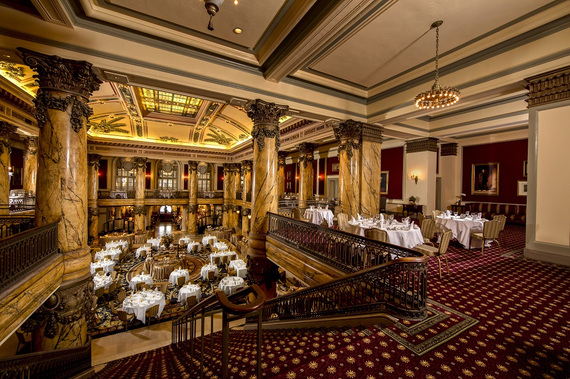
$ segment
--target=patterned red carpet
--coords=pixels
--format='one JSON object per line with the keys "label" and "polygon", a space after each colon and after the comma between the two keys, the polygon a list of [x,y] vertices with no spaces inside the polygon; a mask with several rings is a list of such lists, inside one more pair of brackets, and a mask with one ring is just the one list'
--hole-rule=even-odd
{"label": "patterned red carpet", "polygon": [[[570,272],[568,268],[521,259],[524,245],[524,227],[509,225],[501,239],[503,250],[501,255],[496,246],[486,249],[483,255],[478,251],[467,251],[452,245],[448,250],[449,272],[439,279],[436,259],[429,263],[428,295],[431,300],[429,318],[417,323],[403,321],[389,328],[332,328],[264,332],[263,355],[263,376],[269,378],[500,378],[568,378],[570,370]],[[198,377],[192,370],[187,344],[179,344],[130,357],[114,362],[98,375],[103,378],[176,377]],[[255,378],[255,333],[235,331],[231,335],[230,378]],[[220,334],[215,334],[214,352],[206,348],[207,377],[220,376]]]}

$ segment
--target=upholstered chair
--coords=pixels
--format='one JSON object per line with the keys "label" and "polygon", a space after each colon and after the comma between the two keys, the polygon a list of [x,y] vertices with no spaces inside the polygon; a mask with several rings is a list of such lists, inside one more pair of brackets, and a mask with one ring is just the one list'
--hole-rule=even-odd
{"label": "upholstered chair", "polygon": [[489,241],[496,242],[499,248],[499,254],[501,254],[501,248],[500,244],[498,240],[501,229],[501,222],[499,221],[492,220],[484,223],[483,232],[471,232],[470,246],[471,248],[471,242],[474,238],[482,240],[481,254],[484,250],[486,241],[491,240]]}
{"label": "upholstered chair", "polygon": [[434,246],[433,242],[431,242],[432,237],[433,238],[436,231],[436,224],[434,220],[430,219],[424,219],[421,225],[421,230],[425,245],[426,244],[430,244]]}
{"label": "upholstered chair", "polygon": [[445,255],[447,251],[451,237],[452,231],[446,231],[442,233],[440,244],[437,248],[433,246],[426,244],[418,245],[413,249],[419,251],[425,255],[430,256],[434,256],[437,258],[438,262],[439,277],[442,278],[441,271],[441,262],[440,257],[443,257],[445,260],[447,271],[449,273],[448,263]]}
{"label": "upholstered chair", "polygon": [[365,229],[365,237],[376,241],[383,242],[387,242],[387,232],[384,230],[376,228],[368,228],[370,229]]}

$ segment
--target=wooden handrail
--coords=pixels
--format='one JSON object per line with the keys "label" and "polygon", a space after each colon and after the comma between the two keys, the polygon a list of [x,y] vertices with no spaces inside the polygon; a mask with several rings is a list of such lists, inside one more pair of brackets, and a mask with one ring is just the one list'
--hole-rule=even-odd
{"label": "wooden handrail", "polygon": [[[251,302],[252,303],[238,305],[233,303],[228,300],[228,298],[223,291],[217,289],[215,293],[220,304],[224,310],[232,314],[237,314],[241,315],[254,312],[262,308],[266,300],[266,294],[262,291],[258,285],[254,284],[251,287],[256,296],[255,301]],[[241,290],[235,293],[240,296],[239,292],[244,290]]]}

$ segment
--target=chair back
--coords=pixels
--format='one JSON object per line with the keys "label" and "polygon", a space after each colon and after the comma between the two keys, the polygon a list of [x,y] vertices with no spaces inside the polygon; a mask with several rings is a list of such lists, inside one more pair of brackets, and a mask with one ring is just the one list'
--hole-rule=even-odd
{"label": "chair back", "polygon": [[159,309],[159,305],[157,304],[151,307],[145,312],[147,317],[156,317],[158,314]]}
{"label": "chair back", "polygon": [[147,291],[151,289],[151,285],[147,284],[148,283],[143,283],[142,288],[147,290]]}
{"label": "chair back", "polygon": [[365,229],[365,237],[376,241],[382,242],[386,242],[387,240],[387,232],[384,230],[376,228],[372,228],[368,229]]}
{"label": "chair back", "polygon": [[498,221],[500,224],[500,231],[503,231],[505,227],[507,217],[506,216],[501,214],[502,215],[497,215],[493,216],[493,220],[496,221]]}
{"label": "chair back", "polygon": [[146,259],[147,254],[147,250],[141,250],[139,256],[144,259],[145,257]]}
{"label": "chair back", "polygon": [[423,221],[425,220],[425,217],[423,213],[418,213],[418,221],[420,226],[423,225]]}
{"label": "chair back", "polygon": [[215,271],[211,270],[212,271],[208,271],[208,276],[207,274],[208,280],[214,280],[215,278]]}
{"label": "chair back", "polygon": [[126,297],[126,292],[123,288],[118,294],[117,296],[117,300],[122,304]]}
{"label": "chair back", "polygon": [[116,282],[113,281],[109,286],[108,292],[111,294],[115,292],[117,286]]}
{"label": "chair back", "polygon": [[113,281],[116,280],[117,273],[116,271],[112,271],[111,273],[111,277]]}
{"label": "chair back", "polygon": [[218,265],[220,262],[220,258],[222,257],[218,256],[214,256],[213,259],[214,264]]}
{"label": "chair back", "polygon": [[424,219],[421,225],[421,228],[422,236],[430,240],[433,238],[436,230],[436,225],[435,220],[431,219]]}
{"label": "chair back", "polygon": [[188,296],[186,300],[186,305],[185,305],[188,309],[194,306],[197,302],[196,296]]}
{"label": "chair back", "polygon": [[100,297],[104,296],[104,291],[105,291],[104,287],[100,287],[95,291],[95,295],[98,297]]}
{"label": "chair back", "polygon": [[486,239],[497,239],[501,230],[501,223],[498,221],[492,220],[484,223],[483,232],[483,237]]}
{"label": "chair back", "polygon": [[179,278],[178,276],[177,282],[178,286],[184,286],[184,285],[186,281],[186,280],[185,276],[180,276]]}
{"label": "chair back", "polygon": [[348,215],[344,213],[340,213],[337,215],[338,225],[340,230],[343,231],[350,231],[350,230],[348,222]]}
{"label": "chair back", "polygon": [[301,214],[299,208],[295,208],[297,207],[293,208],[293,218],[297,220],[301,220],[302,219]]}
{"label": "chair back", "polygon": [[128,322],[129,321],[128,317],[128,313],[126,311],[122,310],[118,310],[117,315],[120,321],[124,322]]}
{"label": "chair back", "polygon": [[453,231],[449,230],[442,233],[438,251],[438,255],[444,255],[446,252],[448,248],[452,233],[452,232]]}
{"label": "chair back", "polygon": [[434,210],[433,209],[432,214],[434,220],[439,216],[443,214],[444,212],[440,210]]}
{"label": "chair back", "polygon": [[104,259],[112,260],[111,259],[111,255],[104,255]]}
{"label": "chair back", "polygon": [[143,287],[143,285],[146,283],[142,282],[138,282],[137,284],[136,282],[136,289],[137,291],[141,291]]}

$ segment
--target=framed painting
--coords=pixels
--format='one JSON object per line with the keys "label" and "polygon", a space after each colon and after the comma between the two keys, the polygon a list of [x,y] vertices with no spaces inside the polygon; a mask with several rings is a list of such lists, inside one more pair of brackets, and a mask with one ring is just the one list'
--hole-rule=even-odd
{"label": "framed painting", "polygon": [[517,184],[517,195],[520,196],[527,196],[527,192],[528,186],[527,181],[518,181]]}
{"label": "framed painting", "polygon": [[472,164],[471,191],[471,195],[499,195],[499,163],[482,163],[480,164]]}
{"label": "framed painting", "polygon": [[388,185],[389,175],[389,171],[381,171],[380,176],[381,180],[380,187],[380,194],[386,195],[387,193],[388,195]]}
{"label": "framed painting", "polygon": [[339,169],[340,165],[339,163],[333,163],[331,167],[332,174],[333,173],[339,173]]}

